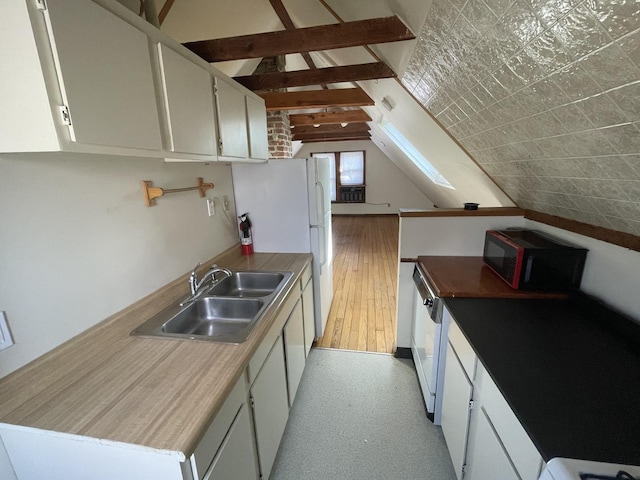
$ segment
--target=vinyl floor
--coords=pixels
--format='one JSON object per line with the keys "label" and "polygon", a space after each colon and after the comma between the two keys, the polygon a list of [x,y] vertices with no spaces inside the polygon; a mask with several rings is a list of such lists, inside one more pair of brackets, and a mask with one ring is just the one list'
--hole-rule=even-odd
{"label": "vinyl floor", "polygon": [[409,360],[397,359],[391,355],[319,348],[312,348],[307,363],[271,475],[271,480],[354,480],[391,479],[456,480],[440,427],[435,426],[426,418],[425,409],[413,363]]}

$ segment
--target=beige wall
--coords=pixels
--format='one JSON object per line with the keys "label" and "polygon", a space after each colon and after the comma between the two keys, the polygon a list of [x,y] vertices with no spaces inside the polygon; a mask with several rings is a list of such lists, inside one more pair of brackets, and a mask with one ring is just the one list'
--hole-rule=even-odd
{"label": "beige wall", "polygon": [[304,144],[301,149],[296,153],[295,157],[309,157],[312,153],[325,152],[362,150],[366,151],[366,196],[367,204],[334,204],[331,211],[336,214],[396,214],[400,208],[412,208],[429,209],[433,208],[433,202],[427,197],[416,186],[395,164],[370,141],[351,141],[349,142],[327,142]]}
{"label": "beige wall", "polygon": [[208,260],[238,241],[234,231],[226,225],[220,206],[215,217],[208,217],[205,201],[195,192],[178,193],[159,198],[155,207],[144,207],[141,180],[152,180],[155,186],[170,188],[192,186],[198,176],[215,184],[208,197],[227,195],[233,200],[230,167],[216,164],[168,164],[158,159],[77,155],[2,155],[0,160],[0,310],[5,311],[13,334],[15,345],[0,352],[0,378],[187,272],[199,261]]}

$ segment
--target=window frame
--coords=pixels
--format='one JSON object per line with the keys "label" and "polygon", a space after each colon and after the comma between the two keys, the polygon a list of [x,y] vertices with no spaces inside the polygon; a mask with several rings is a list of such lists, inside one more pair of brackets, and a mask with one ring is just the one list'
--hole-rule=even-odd
{"label": "window frame", "polygon": [[[366,150],[359,150],[332,151],[312,152],[311,155],[320,157],[324,154],[334,154],[335,179],[334,179],[336,195],[336,201],[332,200],[331,204],[362,204],[366,203]],[[342,185],[340,178],[340,159],[342,153],[352,153],[354,152],[361,152],[363,161],[363,183],[358,185]],[[341,189],[350,189],[348,188],[361,189],[362,194],[362,198],[355,201],[351,200],[343,200],[341,197]]]}

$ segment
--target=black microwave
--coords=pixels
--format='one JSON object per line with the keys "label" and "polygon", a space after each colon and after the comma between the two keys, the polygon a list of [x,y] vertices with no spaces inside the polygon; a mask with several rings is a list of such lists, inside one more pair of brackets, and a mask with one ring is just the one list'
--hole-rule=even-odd
{"label": "black microwave", "polygon": [[483,258],[485,263],[508,284],[514,289],[529,290],[561,290],[578,289],[580,285],[588,250],[557,239],[536,230],[518,229],[486,230]]}

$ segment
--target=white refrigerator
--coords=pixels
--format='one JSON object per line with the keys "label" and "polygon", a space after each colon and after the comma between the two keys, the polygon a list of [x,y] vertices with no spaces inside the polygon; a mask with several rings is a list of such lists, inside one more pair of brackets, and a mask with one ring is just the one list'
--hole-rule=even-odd
{"label": "white refrigerator", "polygon": [[237,215],[247,212],[252,225],[254,252],[302,253],[311,252],[313,256],[313,268],[316,339],[323,335],[333,297],[331,208],[330,189],[330,164],[327,158],[273,159],[261,164],[232,164],[232,173]]}

